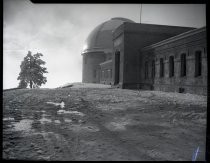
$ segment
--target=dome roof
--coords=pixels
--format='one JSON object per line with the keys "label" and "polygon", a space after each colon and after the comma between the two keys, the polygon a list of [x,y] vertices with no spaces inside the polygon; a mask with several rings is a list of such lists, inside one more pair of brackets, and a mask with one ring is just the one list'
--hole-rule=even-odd
{"label": "dome roof", "polygon": [[85,43],[82,54],[83,53],[90,52],[90,51],[105,50],[111,51],[113,46],[112,42],[112,32],[118,27],[125,22],[127,22],[136,23],[133,21],[125,18],[115,17],[117,18],[113,18],[101,24],[94,28],[90,34],[88,36],[85,42]]}

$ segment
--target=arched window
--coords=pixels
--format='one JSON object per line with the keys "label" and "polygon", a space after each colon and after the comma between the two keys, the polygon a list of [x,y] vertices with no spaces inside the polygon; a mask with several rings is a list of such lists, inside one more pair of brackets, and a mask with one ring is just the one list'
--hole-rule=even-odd
{"label": "arched window", "polygon": [[202,57],[201,56],[202,52],[200,51],[196,51],[195,54],[195,77],[200,76],[201,76],[202,70]]}
{"label": "arched window", "polygon": [[186,54],[184,53],[182,54],[181,55],[181,77],[186,76]]}
{"label": "arched window", "polygon": [[148,61],[146,61],[145,64],[145,79],[148,79]]}
{"label": "arched window", "polygon": [[160,58],[160,77],[164,77],[164,65],[163,58]]}
{"label": "arched window", "polygon": [[169,77],[173,77],[174,75],[174,56],[170,56],[169,59]]}
{"label": "arched window", "polygon": [[117,50],[115,53],[115,57],[114,55],[115,61],[114,74],[115,74],[114,79],[114,84],[118,84],[120,79],[120,51]]}
{"label": "arched window", "polygon": [[155,60],[153,60],[152,63],[152,78],[156,77],[155,76]]}

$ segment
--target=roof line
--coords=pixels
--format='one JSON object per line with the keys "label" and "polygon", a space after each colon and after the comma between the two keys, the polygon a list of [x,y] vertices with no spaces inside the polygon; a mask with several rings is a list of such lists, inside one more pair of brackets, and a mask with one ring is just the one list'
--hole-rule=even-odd
{"label": "roof line", "polygon": [[119,17],[113,17],[115,18],[111,18],[111,20],[116,20],[114,19],[125,21],[133,22],[136,23],[134,21],[127,18]]}
{"label": "roof line", "polygon": [[144,50],[142,51],[146,50],[150,50],[149,49],[157,47],[162,45],[168,43],[184,38],[192,35],[198,33],[202,32],[206,30],[206,27],[205,26],[203,27],[191,30],[188,31],[175,36],[169,38],[154,44],[144,47],[140,50]]}
{"label": "roof line", "polygon": [[111,59],[109,60],[108,60],[99,64],[99,65],[103,65],[109,63],[113,62],[112,61],[112,59]]}

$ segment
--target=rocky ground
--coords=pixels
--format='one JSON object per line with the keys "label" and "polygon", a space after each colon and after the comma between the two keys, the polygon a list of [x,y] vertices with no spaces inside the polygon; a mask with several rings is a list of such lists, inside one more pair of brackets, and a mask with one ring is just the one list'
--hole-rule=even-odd
{"label": "rocky ground", "polygon": [[107,88],[73,88],[41,89],[26,89],[5,91],[3,94],[3,159],[28,160],[146,160],[150,161],[155,160],[205,160],[206,119],[207,97],[188,94],[157,92],[159,91],[147,91],[127,90]]}

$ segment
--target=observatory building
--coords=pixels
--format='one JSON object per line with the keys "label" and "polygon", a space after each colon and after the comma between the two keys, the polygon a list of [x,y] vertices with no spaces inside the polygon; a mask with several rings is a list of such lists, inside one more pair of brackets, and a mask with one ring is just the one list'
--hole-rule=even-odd
{"label": "observatory building", "polygon": [[207,95],[207,62],[206,39],[206,29],[205,27],[197,29],[188,27],[171,26],[147,24],[140,24],[128,19],[116,17],[99,25],[90,33],[85,42],[83,51],[82,52],[83,59],[82,82],[87,83],[97,83],[110,84],[114,87],[133,89],[143,89],[167,91],[178,92],[185,92]]}

